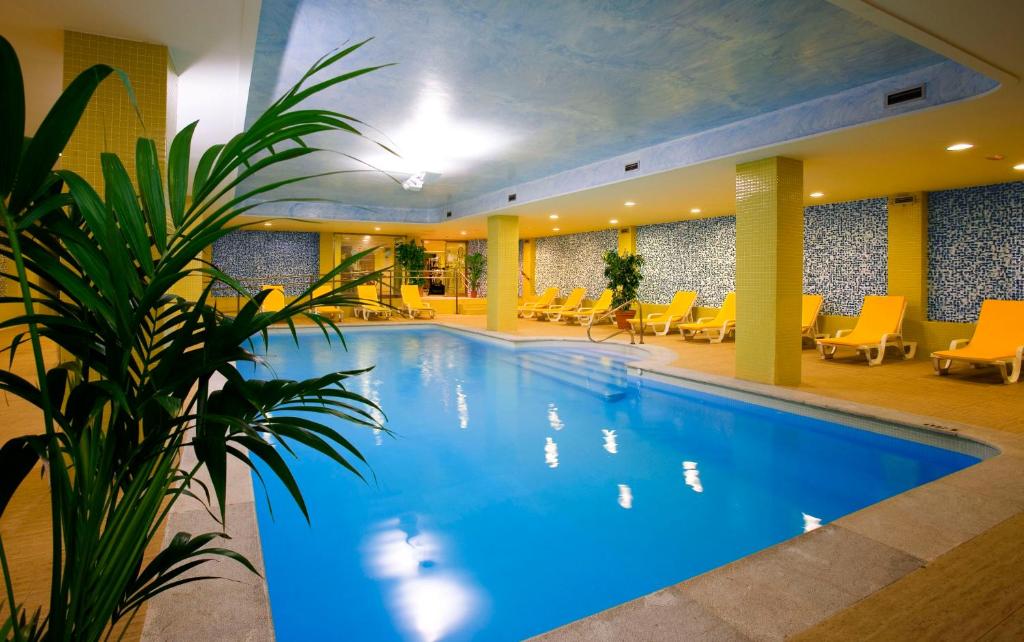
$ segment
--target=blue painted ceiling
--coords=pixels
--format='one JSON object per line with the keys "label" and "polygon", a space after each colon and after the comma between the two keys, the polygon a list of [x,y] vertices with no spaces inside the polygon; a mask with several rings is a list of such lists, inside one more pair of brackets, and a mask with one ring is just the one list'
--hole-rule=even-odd
{"label": "blue painted ceiling", "polygon": [[[399,64],[352,81],[324,96],[320,103],[360,118],[381,132],[369,134],[392,142],[404,158],[390,158],[372,146],[347,137],[316,143],[350,152],[391,171],[400,181],[417,169],[430,172],[422,192],[408,192],[380,173],[326,177],[277,195],[300,198],[322,197],[343,203],[382,208],[432,208],[538,178],[939,63],[943,57],[874,26],[822,0],[688,0],[535,2],[424,0],[263,0],[247,114],[250,121],[322,54],[347,42],[372,36],[376,39],[350,60],[353,66],[394,62]],[[299,167],[309,173],[352,167],[342,156],[326,155]]]}

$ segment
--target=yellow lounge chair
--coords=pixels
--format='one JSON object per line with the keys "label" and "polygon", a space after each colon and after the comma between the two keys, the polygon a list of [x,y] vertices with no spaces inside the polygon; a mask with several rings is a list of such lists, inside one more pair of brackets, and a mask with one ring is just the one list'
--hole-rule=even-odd
{"label": "yellow lounge chair", "polygon": [[261,291],[270,290],[270,292],[263,301],[261,307],[261,311],[266,312],[276,312],[282,310],[286,304],[283,285],[261,285]]}
{"label": "yellow lounge chair", "polygon": [[354,312],[357,317],[361,317],[366,320],[370,320],[371,316],[387,319],[391,317],[391,309],[381,304],[379,298],[376,287],[372,285],[359,285],[357,288],[357,296],[362,302],[360,306],[355,308]]}
{"label": "yellow lounge chair", "polygon": [[992,366],[997,367],[1006,385],[1019,381],[1024,357],[1024,301],[996,300],[987,299],[982,304],[977,326],[971,339],[958,339],[951,342],[948,350],[934,352],[931,356],[937,375],[947,375],[952,361],[960,361],[975,366]]}
{"label": "yellow lounge chair", "polygon": [[819,334],[818,319],[823,301],[823,296],[815,294],[803,294],[802,300],[801,336],[809,338],[814,341],[823,336]]}
{"label": "yellow lounge chair", "polygon": [[735,332],[736,309],[734,292],[729,292],[726,296],[720,309],[715,317],[703,317],[692,323],[682,323],[677,326],[685,339],[690,338],[695,339],[699,337],[706,338],[712,343],[720,343],[731,333]]}
{"label": "yellow lounge chair", "polygon": [[559,320],[562,313],[573,311],[579,309],[586,294],[586,288],[575,288],[564,300],[562,304],[553,304],[537,311],[540,314],[546,319],[555,321]]}
{"label": "yellow lounge chair", "polygon": [[527,318],[531,318],[541,309],[550,306],[554,301],[558,294],[558,288],[554,287],[548,287],[535,301],[526,303],[517,308],[517,312],[520,317]]}
{"label": "yellow lounge chair", "polygon": [[577,322],[581,325],[593,325],[597,320],[599,316],[608,312],[611,307],[613,293],[611,289],[605,289],[591,307],[581,307],[574,311],[567,311],[560,314],[560,320],[568,324]]}
{"label": "yellow lounge chair", "polygon": [[[852,349],[864,353],[869,365],[878,365],[882,363],[887,346],[897,346],[906,360],[912,358],[916,352],[916,342],[904,341],[902,335],[902,324],[906,306],[905,296],[889,295],[891,296],[865,296],[860,315],[853,330],[840,330],[834,338],[817,339],[817,345],[823,359],[831,359],[838,348]],[[873,357],[873,350],[878,354]]]}
{"label": "yellow lounge chair", "polygon": [[[643,323],[644,330],[649,327],[658,335],[665,336],[671,331],[672,324],[691,320],[693,307],[697,298],[697,292],[689,291],[677,291],[665,312],[648,314]],[[635,330],[639,330],[642,322],[638,319],[631,319],[630,323]]]}
{"label": "yellow lounge chair", "polygon": [[[314,313],[330,317],[335,315],[339,318],[343,318],[344,314],[344,310],[341,306],[329,305],[317,305],[312,310]],[[327,283],[314,289],[311,297],[316,298],[332,293],[335,288]]]}
{"label": "yellow lounge chair", "polygon": [[415,285],[401,285],[401,292],[402,301],[409,318],[415,318],[421,314],[425,314],[430,318],[434,318],[437,312],[428,304],[423,302],[420,293],[419,287]]}

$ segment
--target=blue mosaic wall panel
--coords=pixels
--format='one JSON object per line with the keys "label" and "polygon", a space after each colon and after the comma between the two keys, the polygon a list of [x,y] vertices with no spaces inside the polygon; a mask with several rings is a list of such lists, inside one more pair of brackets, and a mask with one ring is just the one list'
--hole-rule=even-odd
{"label": "blue mosaic wall panel", "polygon": [[928,318],[935,321],[975,322],[984,298],[1024,300],[1024,181],[1002,184],[934,192],[929,194],[929,258],[928,263],[929,279]]}
{"label": "blue mosaic wall panel", "polygon": [[698,292],[697,306],[718,307],[735,285],[735,217],[729,216],[641,226],[637,228],[636,241],[637,253],[645,258],[640,294],[642,301],[667,304],[677,290]]}
{"label": "blue mosaic wall panel", "polygon": [[[235,231],[214,243],[212,259],[214,264],[255,293],[262,284],[284,284],[286,294],[295,296],[305,289],[312,278],[319,276],[319,233],[301,232],[241,231]],[[218,295],[231,294],[225,287]]]}
{"label": "blue mosaic wall panel", "polygon": [[548,287],[558,287],[561,296],[566,296],[573,288],[581,287],[587,288],[587,298],[597,298],[608,284],[603,274],[604,268],[603,255],[608,249],[615,250],[618,246],[618,229],[609,229],[591,232],[539,238],[535,240],[536,246],[535,286],[538,294]]}
{"label": "blue mosaic wall panel", "polygon": [[887,198],[862,200],[805,207],[803,292],[823,295],[822,314],[853,316],[859,314],[864,295],[886,294],[887,290]]}

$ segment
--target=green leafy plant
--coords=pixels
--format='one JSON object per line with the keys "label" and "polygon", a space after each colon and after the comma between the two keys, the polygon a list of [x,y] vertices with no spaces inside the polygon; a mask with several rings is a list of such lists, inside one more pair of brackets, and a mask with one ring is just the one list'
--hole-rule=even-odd
{"label": "green leafy plant", "polygon": [[[347,291],[379,274],[344,282],[339,280],[363,254],[345,260],[277,312],[260,309],[268,290],[251,297],[238,282],[201,258],[206,247],[242,225],[235,219],[258,205],[266,192],[310,177],[296,175],[235,194],[236,186],[268,169],[321,151],[304,143],[309,136],[336,133],[361,136],[357,120],[336,111],[299,106],[322,91],[377,69],[373,67],[338,73],[333,69],[363,42],[325,56],[243,132],[201,154],[193,180],[188,179],[194,122],[173,137],[163,176],[153,139],[138,139],[133,179],[117,155],[102,153],[103,195],[74,171],[53,169],[98,85],[116,71],[105,64],[91,67],[70,83],[31,138],[24,137],[24,90],[19,62],[11,45],[0,37],[0,250],[15,287],[0,303],[19,303],[24,312],[0,325],[0,330],[17,329],[7,349],[10,364],[22,343],[31,350],[36,372],[35,382],[0,369],[0,390],[42,410],[40,431],[7,441],[0,449],[0,514],[27,474],[42,460],[50,492],[52,567],[49,603],[33,609],[18,603],[1,539],[2,570],[0,638],[18,640],[96,640],[124,628],[145,601],[172,587],[206,578],[203,566],[220,557],[233,560],[256,572],[247,559],[218,543],[221,533],[177,533],[169,545],[147,562],[143,551],[160,533],[171,505],[185,497],[197,498],[223,526],[227,501],[226,465],[230,457],[279,478],[305,515],[303,496],[285,458],[299,444],[319,452],[361,477],[366,460],[334,426],[346,422],[362,427],[380,427],[373,402],[346,389],[345,382],[360,371],[331,373],[303,381],[245,379],[235,364],[260,362],[256,347],[274,324],[285,324],[297,342],[295,319],[305,316],[330,340],[343,341],[339,327],[313,309],[356,303]],[[239,293],[244,303],[234,317],[222,314],[211,304],[212,288],[220,283]],[[44,340],[57,345],[65,361],[53,365],[44,359]],[[182,468],[182,449],[193,447],[198,464]],[[186,285],[198,291],[193,301],[174,294]],[[314,296],[315,288],[334,283],[336,287]]]}
{"label": "green leafy plant", "polygon": [[395,261],[404,272],[403,277],[405,283],[417,285],[424,283],[426,279],[423,274],[426,264],[426,249],[422,246],[417,244],[412,240],[396,243],[395,248]]}
{"label": "green leafy plant", "polygon": [[486,257],[481,253],[473,253],[465,257],[465,265],[470,286],[471,291],[477,292],[480,281],[484,273],[486,266]]}
{"label": "green leafy plant", "polygon": [[637,298],[640,284],[643,278],[641,271],[644,261],[643,256],[629,253],[621,254],[614,250],[609,250],[604,253],[603,258],[605,264],[604,275],[607,280],[607,287],[613,291],[612,307],[616,308]]}

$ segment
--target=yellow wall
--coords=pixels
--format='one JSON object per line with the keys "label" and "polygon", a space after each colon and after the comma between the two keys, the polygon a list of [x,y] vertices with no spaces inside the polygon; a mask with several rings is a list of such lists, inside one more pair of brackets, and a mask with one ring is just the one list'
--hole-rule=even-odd
{"label": "yellow wall", "polygon": [[517,325],[517,313],[519,270],[519,250],[518,217],[505,215],[495,215],[488,218],[488,244],[487,267],[488,282],[487,303],[487,329],[495,331],[514,332]]}
{"label": "yellow wall", "polygon": [[534,239],[528,239],[523,242],[523,259],[522,263],[523,279],[523,299],[536,296],[535,289],[536,265],[536,247]]}

